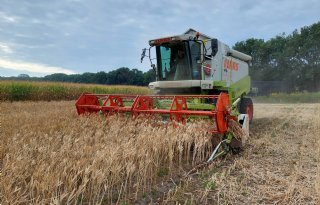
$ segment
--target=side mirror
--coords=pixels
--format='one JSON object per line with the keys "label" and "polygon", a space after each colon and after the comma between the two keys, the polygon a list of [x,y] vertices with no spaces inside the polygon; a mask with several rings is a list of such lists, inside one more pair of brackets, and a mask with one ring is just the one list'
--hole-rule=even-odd
{"label": "side mirror", "polygon": [[144,58],[146,55],[146,48],[142,49],[141,59],[141,63],[142,63]]}
{"label": "side mirror", "polygon": [[218,40],[216,39],[212,39],[211,42],[211,52],[212,50],[211,56],[215,56],[217,54],[218,50]]}

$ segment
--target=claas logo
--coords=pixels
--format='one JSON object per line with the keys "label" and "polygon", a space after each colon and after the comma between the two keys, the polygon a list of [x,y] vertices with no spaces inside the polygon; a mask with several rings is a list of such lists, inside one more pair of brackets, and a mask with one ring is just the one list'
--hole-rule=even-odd
{"label": "claas logo", "polygon": [[237,71],[239,66],[238,63],[234,62],[231,60],[225,59],[224,62],[224,67],[225,69],[229,69],[232,70],[230,69]]}

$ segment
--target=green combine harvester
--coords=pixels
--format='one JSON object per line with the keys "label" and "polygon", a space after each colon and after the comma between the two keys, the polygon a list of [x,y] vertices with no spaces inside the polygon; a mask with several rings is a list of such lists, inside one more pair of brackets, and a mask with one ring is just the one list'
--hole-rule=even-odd
{"label": "green combine harvester", "polygon": [[[181,124],[185,124],[196,119],[208,119],[207,132],[212,133],[212,142],[215,147],[214,151],[208,161],[210,161],[230,150],[237,151],[242,147],[249,133],[249,122],[251,122],[253,117],[253,104],[251,99],[245,96],[250,92],[250,80],[248,69],[252,57],[233,49],[216,39],[200,33],[192,29],[188,29],[184,34],[155,39],[149,41],[150,49],[143,49],[141,57],[141,63],[147,55],[156,74],[156,81],[149,84],[149,88],[155,93],[152,95],[125,95],[93,94],[85,93],[81,95],[76,104],[78,114],[89,113],[101,113],[107,116],[116,113],[128,113],[134,117],[139,116],[161,115],[166,119],[170,119],[174,125]],[[156,59],[156,65],[152,62]]]}

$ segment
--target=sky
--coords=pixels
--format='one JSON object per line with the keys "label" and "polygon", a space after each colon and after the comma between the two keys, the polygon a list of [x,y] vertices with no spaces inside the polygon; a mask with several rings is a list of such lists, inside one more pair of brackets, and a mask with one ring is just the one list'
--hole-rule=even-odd
{"label": "sky", "polygon": [[205,0],[201,1],[187,0],[183,1],[167,0],[62,0],[0,0],[0,76],[16,76],[23,73],[32,76],[43,76],[54,73],[62,73],[71,74],[87,72],[109,71],[122,67],[136,68],[143,71],[150,70],[150,64],[147,59],[141,65],[140,60],[142,48],[149,48],[148,40],[161,37],[183,34],[189,27],[210,36],[214,37],[231,46],[238,42],[250,38],[269,39],[284,32],[288,34],[300,28],[320,21],[320,0]]}

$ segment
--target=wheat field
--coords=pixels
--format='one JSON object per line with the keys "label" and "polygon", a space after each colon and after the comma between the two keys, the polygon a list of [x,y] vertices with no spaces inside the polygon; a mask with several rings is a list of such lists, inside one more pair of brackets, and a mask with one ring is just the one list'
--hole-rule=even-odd
{"label": "wheat field", "polygon": [[[299,204],[319,204],[320,184],[320,165],[319,161],[320,153],[320,104],[255,104],[255,116],[250,128],[250,136],[244,149],[240,154],[234,156],[230,155],[223,159],[218,160],[205,170],[203,170],[195,175],[190,177],[168,198],[167,202],[177,201],[181,204],[186,202],[190,204],[281,204],[286,205],[290,204],[294,205]],[[212,184],[216,186],[207,186]]]}
{"label": "wheat field", "polygon": [[0,101],[32,101],[71,100],[75,100],[83,93],[110,94],[149,94],[150,92],[147,87],[138,86],[122,85],[110,85],[88,84],[71,83],[53,82],[44,82],[22,81],[0,80]]}
{"label": "wheat field", "polygon": [[255,119],[251,126],[251,133],[244,150],[239,154],[230,154],[217,160],[208,166],[198,169],[190,174],[189,170],[207,159],[212,149],[208,134],[198,129],[199,123],[194,123],[175,129],[171,126],[161,126],[152,119],[146,120],[114,116],[107,119],[101,116],[87,116],[79,117],[76,113],[73,100],[59,102],[0,102],[1,135],[0,140],[0,204],[203,204],[317,204],[320,186],[319,163],[320,104],[255,104]]}
{"label": "wheat field", "polygon": [[1,103],[1,118],[2,122],[0,156],[1,168],[0,203],[7,204],[24,204],[28,203],[37,204],[75,204],[82,203],[101,204],[124,203],[132,201],[151,191],[152,187],[160,178],[164,178],[171,173],[177,173],[181,169],[198,163],[206,159],[210,153],[205,151],[211,150],[210,138],[203,132],[194,133],[193,124],[175,129],[171,126],[156,126],[152,119],[146,121],[142,119],[133,120],[129,117],[113,116],[106,120],[105,117],[96,115],[79,117],[72,102],[15,102],[15,103]]}

